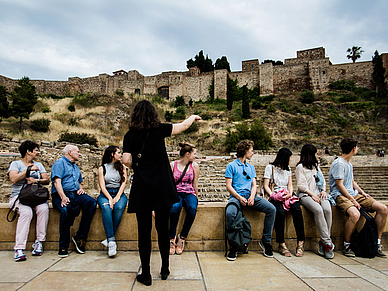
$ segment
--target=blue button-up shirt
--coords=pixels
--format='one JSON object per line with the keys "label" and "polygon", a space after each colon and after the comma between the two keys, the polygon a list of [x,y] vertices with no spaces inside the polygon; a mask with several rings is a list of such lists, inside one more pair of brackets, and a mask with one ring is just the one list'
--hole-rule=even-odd
{"label": "blue button-up shirt", "polygon": [[64,192],[72,191],[76,191],[80,189],[79,183],[83,183],[83,179],[80,171],[77,165],[73,163],[67,158],[63,155],[61,158],[55,161],[52,167],[51,174],[52,188],[51,193],[57,193],[54,183],[55,178],[60,178],[62,186]]}
{"label": "blue button-up shirt", "polygon": [[[232,186],[236,191],[240,195],[246,198],[250,196],[251,192],[252,184],[252,179],[256,179],[256,174],[254,166],[245,161],[244,165],[238,158],[236,160],[230,163],[226,167],[225,178],[232,178]],[[246,175],[242,174],[245,170]],[[248,179],[248,175],[249,177],[251,179]],[[232,197],[232,195],[229,196]]]}

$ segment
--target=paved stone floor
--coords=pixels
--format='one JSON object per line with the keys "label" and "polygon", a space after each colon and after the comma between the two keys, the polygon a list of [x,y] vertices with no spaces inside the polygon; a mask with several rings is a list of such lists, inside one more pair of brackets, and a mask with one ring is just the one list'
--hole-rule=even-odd
{"label": "paved stone floor", "polygon": [[313,252],[305,252],[305,256],[301,258],[293,257],[287,258],[275,253],[275,258],[265,258],[260,251],[251,251],[246,255],[239,256],[236,261],[230,262],[225,259],[223,252],[184,252],[181,256],[175,255],[171,256],[170,265],[171,274],[167,281],[162,281],[159,276],[160,264],[159,252],[152,252],[151,267],[153,282],[151,288],[136,282],[135,278],[140,269],[140,264],[138,253],[134,251],[119,251],[115,258],[108,258],[105,251],[90,251],[82,255],[73,252],[66,258],[59,258],[55,251],[47,251],[40,257],[34,257],[27,253],[28,257],[27,261],[14,263],[12,251],[0,251],[1,270],[0,275],[0,290],[69,290],[73,291],[90,290],[222,290],[333,290],[337,289],[346,290],[388,290],[388,259],[378,258],[371,259],[357,258],[347,258],[337,251],[334,259],[329,261]]}

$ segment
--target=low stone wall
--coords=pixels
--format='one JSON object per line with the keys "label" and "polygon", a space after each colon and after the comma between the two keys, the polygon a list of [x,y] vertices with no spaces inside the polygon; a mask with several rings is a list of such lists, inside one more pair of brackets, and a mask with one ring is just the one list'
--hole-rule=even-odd
{"label": "low stone wall", "polygon": [[[225,210],[226,202],[208,202],[199,205],[197,215],[186,243],[186,249],[194,251],[224,250],[225,220]],[[129,214],[125,212],[120,226],[116,235],[119,250],[137,250],[138,245],[137,236],[137,224],[135,214]],[[5,219],[9,209],[7,203],[0,203],[0,216],[3,220],[0,227],[0,250],[13,250],[16,227],[16,220],[9,224]],[[102,250],[103,247],[100,242],[105,239],[105,234],[102,222],[101,213],[100,209],[98,208],[92,222],[86,247],[89,250]],[[250,222],[252,229],[252,241],[249,247],[252,250],[260,250],[258,243],[261,238],[263,228],[263,224],[265,215],[254,211],[250,209],[243,209],[244,213]],[[50,215],[47,234],[47,238],[44,248],[47,250],[57,250],[59,238],[59,212],[50,206]],[[302,207],[304,220],[306,240],[305,247],[306,250],[316,250],[318,242],[320,238],[314,222],[313,214]],[[337,250],[341,249],[343,244],[343,232],[345,220],[345,216],[337,207],[333,207],[333,217],[332,238]],[[291,215],[288,213],[286,217],[285,230],[285,234],[286,242],[290,249],[295,249],[296,245],[296,234],[294,229]],[[30,229],[27,246],[27,250],[30,250],[35,238],[35,230],[36,218],[34,217]],[[152,235],[153,249],[157,249],[157,238],[155,227],[153,227]],[[388,227],[386,225],[383,236],[383,244],[388,246]],[[80,217],[78,217],[75,222],[71,230],[72,236],[78,228]],[[183,209],[178,226],[178,231],[182,228],[185,211]],[[271,240],[275,250],[277,245],[275,240]],[[272,238],[276,237],[275,231]],[[388,201],[384,203],[388,205]]]}

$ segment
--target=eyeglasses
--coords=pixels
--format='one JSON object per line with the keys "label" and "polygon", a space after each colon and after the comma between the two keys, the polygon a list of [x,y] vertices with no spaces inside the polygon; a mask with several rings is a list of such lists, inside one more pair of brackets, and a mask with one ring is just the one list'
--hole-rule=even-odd
{"label": "eyeglasses", "polygon": [[251,178],[245,171],[244,169],[243,173],[244,177],[245,175],[247,179],[250,180]]}
{"label": "eyeglasses", "polygon": [[32,150],[38,152],[40,151],[38,148],[36,148],[34,149]]}
{"label": "eyeglasses", "polygon": [[314,177],[317,184],[319,181],[320,181],[318,176],[316,175],[314,175]]}

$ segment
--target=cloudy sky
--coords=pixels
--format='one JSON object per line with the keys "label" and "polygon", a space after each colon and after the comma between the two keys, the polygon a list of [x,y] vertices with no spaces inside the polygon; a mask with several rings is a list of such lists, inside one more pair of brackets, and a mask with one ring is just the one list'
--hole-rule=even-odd
{"label": "cloudy sky", "polygon": [[186,71],[186,61],[202,50],[215,62],[218,57],[227,56],[233,72],[241,70],[241,60],[257,59],[261,62],[266,59],[281,60],[296,57],[296,51],[323,46],[333,64],[348,62],[346,50],[354,45],[361,46],[364,52],[360,61],[370,60],[376,49],[381,53],[388,52],[388,0],[382,0],[318,0],[191,0],[35,0],[0,0],[0,75],[17,79],[27,75],[30,79],[65,80],[73,76],[86,77],[120,70],[137,70],[145,76],[155,75],[165,71]]}

